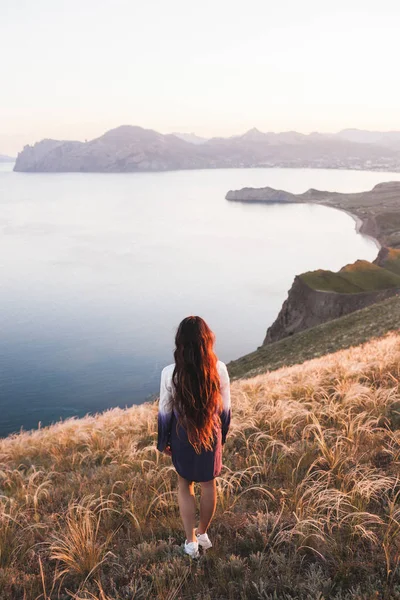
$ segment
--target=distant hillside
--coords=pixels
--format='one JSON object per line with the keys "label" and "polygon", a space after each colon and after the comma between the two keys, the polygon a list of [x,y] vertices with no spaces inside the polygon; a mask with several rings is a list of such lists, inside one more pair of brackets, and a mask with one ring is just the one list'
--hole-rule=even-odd
{"label": "distant hillside", "polygon": [[400,131],[373,131],[354,129],[345,129],[336,134],[336,137],[346,140],[359,143],[376,144],[399,150],[400,148]]}
{"label": "distant hillside", "polygon": [[204,141],[192,134],[163,135],[155,131],[134,126],[125,125],[107,132],[103,136],[85,143],[53,140],[44,140],[32,146],[27,146],[18,154],[15,171],[45,171],[117,172],[158,171],[182,169],[260,167],[314,167],[400,170],[400,150],[369,143],[364,144],[329,135],[315,134],[305,135],[297,132],[265,133],[253,129],[242,135],[226,138],[214,138]]}
{"label": "distant hillside", "polygon": [[15,171],[81,171],[85,172],[98,171],[131,171],[162,170],[182,168],[193,168],[205,165],[205,161],[195,160],[189,149],[195,149],[194,145],[184,141],[173,135],[163,135],[154,131],[130,126],[122,126],[106,133],[101,137],[88,142],[71,142],[51,140],[44,140],[32,146],[26,146],[22,152],[18,155],[15,167]]}
{"label": "distant hillside", "polygon": [[12,157],[5,155],[0,154],[0,163],[5,162],[14,162],[16,159]]}
{"label": "distant hillside", "polygon": [[307,360],[325,355],[366,342],[372,338],[382,336],[388,332],[400,329],[400,296],[396,296],[358,311],[300,332],[270,344],[260,346],[257,350],[236,360],[232,361],[227,365],[230,375],[234,378],[242,378],[296,364],[300,364]]}
{"label": "distant hillside", "polygon": [[382,248],[380,251],[375,263],[396,274],[400,276],[400,249],[392,248]]}

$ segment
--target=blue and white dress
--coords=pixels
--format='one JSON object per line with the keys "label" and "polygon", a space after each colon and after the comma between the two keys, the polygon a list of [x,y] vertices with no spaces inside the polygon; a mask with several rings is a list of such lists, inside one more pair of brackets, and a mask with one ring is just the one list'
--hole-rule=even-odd
{"label": "blue and white dress", "polygon": [[169,365],[164,368],[161,375],[160,396],[158,414],[158,439],[157,448],[161,453],[168,444],[171,448],[173,464],[178,474],[190,481],[200,482],[212,480],[220,474],[222,467],[222,447],[225,442],[230,424],[231,414],[230,381],[226,365],[218,360],[217,367],[220,378],[220,386],[223,404],[222,412],[215,415],[216,423],[216,436],[213,450],[203,450],[198,455],[190,443],[185,430],[178,423],[176,410],[173,406],[173,386],[172,377],[175,365],[174,363]]}

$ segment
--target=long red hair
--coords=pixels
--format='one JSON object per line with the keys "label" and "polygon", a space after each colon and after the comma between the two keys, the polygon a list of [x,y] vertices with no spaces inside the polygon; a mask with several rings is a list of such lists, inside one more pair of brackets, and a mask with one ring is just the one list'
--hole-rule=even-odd
{"label": "long red hair", "polygon": [[216,416],[222,408],[219,374],[217,368],[218,359],[213,349],[215,336],[207,324],[200,316],[189,316],[182,321],[178,327],[175,339],[176,348],[174,352],[175,366],[172,377],[174,388],[174,404],[178,417],[178,422],[185,430],[189,441],[198,454],[203,449],[209,450],[213,449],[216,422]]}

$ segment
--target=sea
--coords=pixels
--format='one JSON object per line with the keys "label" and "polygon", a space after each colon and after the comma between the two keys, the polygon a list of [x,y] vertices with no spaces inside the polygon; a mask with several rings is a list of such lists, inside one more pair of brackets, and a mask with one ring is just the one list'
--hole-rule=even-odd
{"label": "sea", "polygon": [[400,180],[400,173],[301,169],[221,169],[128,174],[38,173],[13,173],[13,164],[1,164],[0,177],[0,436],[119,406],[123,407],[148,401],[158,394],[161,368],[173,361],[174,337],[179,322],[188,315],[202,315],[216,334],[216,355],[226,363],[252,351],[262,344],[267,328],[274,321],[296,274],[319,268],[336,270],[357,259],[373,260],[379,251],[374,240],[357,232],[355,220],[343,211],[315,205],[244,204],[226,201],[225,196],[230,189],[267,186],[299,193],[311,188],[347,192],[369,190],[379,182]]}

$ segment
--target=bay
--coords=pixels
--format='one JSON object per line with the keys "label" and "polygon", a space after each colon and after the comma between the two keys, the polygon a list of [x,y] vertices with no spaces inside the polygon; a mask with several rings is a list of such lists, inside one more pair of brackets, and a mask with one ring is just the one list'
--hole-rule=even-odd
{"label": "bay", "polygon": [[330,208],[310,205],[247,205],[225,201],[226,191],[247,186],[269,186],[298,193],[313,188],[347,192],[368,190],[381,181],[400,180],[399,173],[298,169],[231,169],[129,174],[35,174],[13,173],[11,165],[0,165],[0,435],[45,424],[64,418],[142,402],[157,393],[161,368],[173,360],[174,335],[181,318],[193,313],[204,317],[217,335],[216,352],[225,363],[255,349],[261,344],[268,326],[273,322],[296,274],[316,268],[337,269],[359,258],[373,260],[378,252],[374,241],[355,232],[355,222],[348,214]]}

